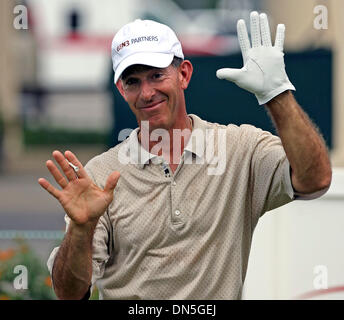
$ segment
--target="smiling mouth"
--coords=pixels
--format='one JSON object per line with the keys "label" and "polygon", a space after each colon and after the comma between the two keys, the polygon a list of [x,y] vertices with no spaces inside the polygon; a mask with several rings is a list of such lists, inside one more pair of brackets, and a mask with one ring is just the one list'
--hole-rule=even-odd
{"label": "smiling mouth", "polygon": [[160,107],[160,105],[166,100],[160,100],[162,101],[155,102],[151,104],[138,108],[141,110],[150,110],[155,109]]}

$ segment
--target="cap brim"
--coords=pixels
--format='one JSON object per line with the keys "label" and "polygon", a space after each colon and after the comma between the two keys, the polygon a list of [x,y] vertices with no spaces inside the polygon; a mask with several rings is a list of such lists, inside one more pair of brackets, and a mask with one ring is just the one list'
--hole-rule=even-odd
{"label": "cap brim", "polygon": [[140,52],[129,56],[120,63],[117,68],[114,77],[114,81],[116,84],[124,70],[130,66],[137,64],[146,65],[159,68],[164,68],[168,67],[171,63],[174,57],[174,53],[156,53]]}

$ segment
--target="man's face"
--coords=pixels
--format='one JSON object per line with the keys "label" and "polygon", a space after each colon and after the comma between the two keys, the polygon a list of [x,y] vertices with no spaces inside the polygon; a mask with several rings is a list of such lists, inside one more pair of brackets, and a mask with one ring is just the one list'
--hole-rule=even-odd
{"label": "man's face", "polygon": [[184,89],[186,89],[189,79],[188,77],[186,82],[185,71],[183,65],[185,61],[178,67],[170,66],[166,68],[161,68],[147,67],[139,68],[135,71],[130,73],[122,79],[118,81],[117,86],[122,95],[135,115],[139,124],[143,121],[149,121],[149,125],[150,131],[159,128],[170,129],[185,113]]}

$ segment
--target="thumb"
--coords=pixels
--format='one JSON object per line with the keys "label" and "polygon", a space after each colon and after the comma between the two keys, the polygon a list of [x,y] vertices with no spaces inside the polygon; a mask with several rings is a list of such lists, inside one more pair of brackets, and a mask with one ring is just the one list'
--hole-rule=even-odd
{"label": "thumb", "polygon": [[229,81],[233,81],[234,82],[238,80],[242,73],[242,69],[222,68],[224,69],[221,69],[217,70],[216,75],[220,80],[225,79]]}
{"label": "thumb", "polygon": [[120,176],[120,173],[117,171],[115,171],[111,173],[107,179],[104,190],[106,192],[112,194],[116,186]]}

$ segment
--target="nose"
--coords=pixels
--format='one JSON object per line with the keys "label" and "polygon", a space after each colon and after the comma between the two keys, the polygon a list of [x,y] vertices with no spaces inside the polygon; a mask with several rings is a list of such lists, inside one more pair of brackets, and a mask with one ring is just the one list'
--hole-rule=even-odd
{"label": "nose", "polygon": [[147,81],[142,81],[141,85],[141,89],[140,94],[142,100],[146,102],[149,101],[151,101],[153,96],[154,96],[155,92],[155,90],[153,86]]}

